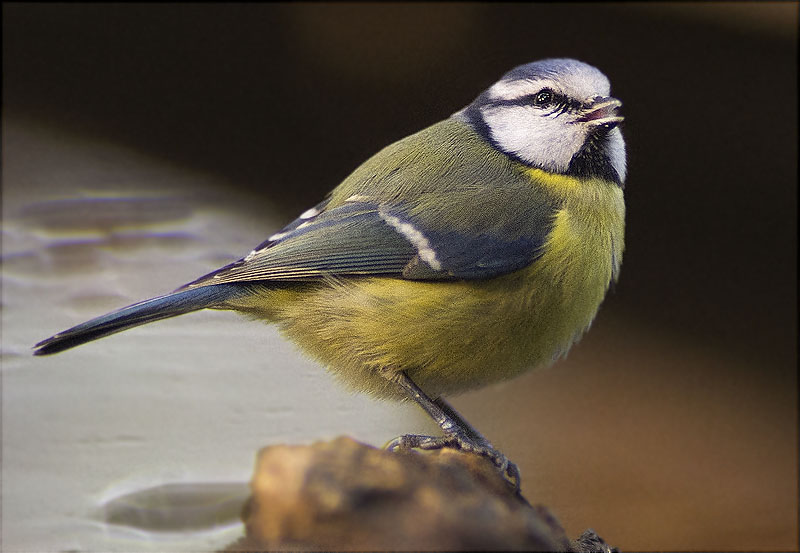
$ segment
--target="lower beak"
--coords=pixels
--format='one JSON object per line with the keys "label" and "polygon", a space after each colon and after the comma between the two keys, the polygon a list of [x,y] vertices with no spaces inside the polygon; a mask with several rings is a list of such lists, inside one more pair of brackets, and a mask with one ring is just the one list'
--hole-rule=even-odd
{"label": "lower beak", "polygon": [[622,104],[619,100],[609,97],[605,98],[600,98],[587,105],[584,109],[582,114],[576,121],[587,123],[594,127],[598,127],[602,126],[610,129],[616,126],[625,119],[617,114],[617,110]]}

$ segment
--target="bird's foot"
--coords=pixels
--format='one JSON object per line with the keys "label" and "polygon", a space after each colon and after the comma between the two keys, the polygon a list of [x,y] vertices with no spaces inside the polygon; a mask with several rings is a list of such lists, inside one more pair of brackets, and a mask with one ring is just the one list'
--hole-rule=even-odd
{"label": "bird's foot", "polygon": [[498,469],[514,488],[515,493],[519,493],[521,480],[519,471],[516,465],[488,442],[477,442],[461,432],[454,432],[441,436],[435,436],[408,434],[397,437],[386,444],[385,449],[392,451],[403,449],[435,450],[449,447],[488,458]]}

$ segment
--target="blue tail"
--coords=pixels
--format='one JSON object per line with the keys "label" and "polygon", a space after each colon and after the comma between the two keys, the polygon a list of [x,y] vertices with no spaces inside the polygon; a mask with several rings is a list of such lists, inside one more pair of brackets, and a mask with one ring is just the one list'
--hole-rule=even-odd
{"label": "blue tail", "polygon": [[93,319],[66,330],[36,344],[34,355],[47,355],[59,352],[105,336],[147,323],[184,314],[197,310],[218,305],[228,299],[242,293],[245,289],[239,284],[222,284],[180,291],[143,301]]}

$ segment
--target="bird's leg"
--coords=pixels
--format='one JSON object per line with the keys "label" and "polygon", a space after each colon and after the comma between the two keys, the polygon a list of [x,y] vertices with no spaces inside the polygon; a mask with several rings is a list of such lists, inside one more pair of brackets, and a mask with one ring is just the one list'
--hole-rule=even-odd
{"label": "bird's leg", "polygon": [[492,446],[482,434],[470,424],[445,400],[441,396],[432,401],[441,408],[443,412],[456,422],[456,424],[478,443],[491,448]]}
{"label": "bird's leg", "polygon": [[520,474],[515,464],[511,462],[474,428],[468,423],[442,398],[430,399],[421,388],[416,385],[405,372],[387,372],[385,376],[400,386],[409,398],[413,400],[429,414],[443,430],[444,436],[439,437],[410,434],[400,436],[390,441],[385,447],[390,450],[403,449],[413,449],[430,450],[450,447],[484,456],[490,459],[513,484],[516,491],[520,490]]}

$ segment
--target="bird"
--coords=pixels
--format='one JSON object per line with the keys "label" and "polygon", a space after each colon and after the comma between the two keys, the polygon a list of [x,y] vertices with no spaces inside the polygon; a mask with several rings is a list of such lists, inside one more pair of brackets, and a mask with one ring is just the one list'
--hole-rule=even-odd
{"label": "bird", "polygon": [[549,58],[514,67],[462,109],[443,120],[386,146],[358,167],[320,201],[241,258],[174,290],[98,317],[58,333],[34,345],[34,355],[49,355],[143,324],[203,309],[229,310],[276,325],[282,333],[350,388],[381,398],[416,402],[442,429],[440,436],[405,434],[387,443],[389,450],[454,448],[487,457],[518,491],[521,479],[519,469],[453,408],[445,397],[508,379],[561,358],[590,326],[605,296],[618,279],[624,250],[626,149],[621,129],[620,101],[611,96],[609,79],[596,67],[572,58]]}

